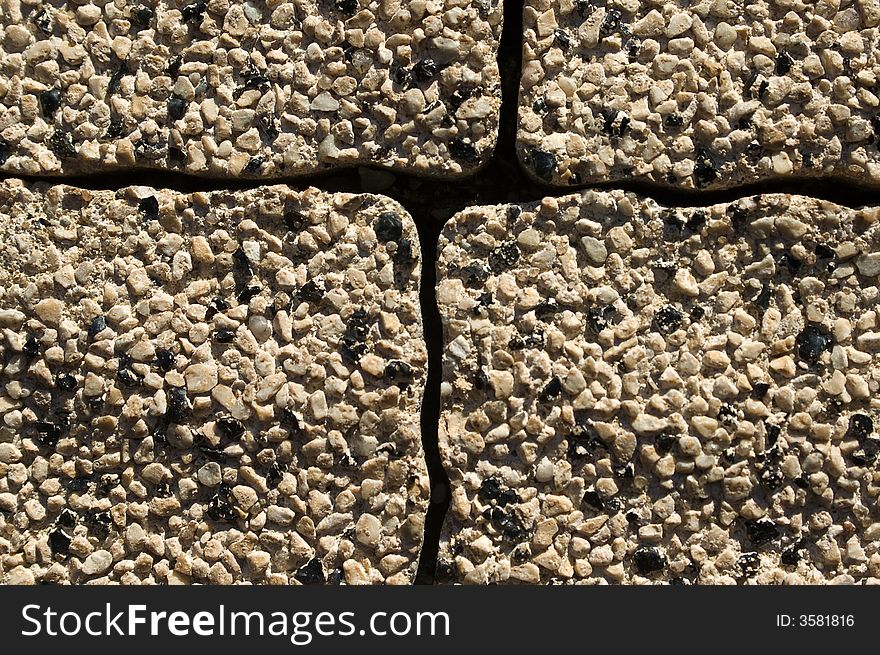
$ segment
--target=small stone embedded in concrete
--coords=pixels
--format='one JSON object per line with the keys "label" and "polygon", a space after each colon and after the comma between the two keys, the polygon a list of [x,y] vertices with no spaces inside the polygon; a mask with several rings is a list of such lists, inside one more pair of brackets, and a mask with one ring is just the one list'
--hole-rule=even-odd
{"label": "small stone embedded in concrete", "polygon": [[[438,247],[437,300],[445,332],[439,448],[453,491],[442,534],[436,581],[475,584],[820,584],[842,581],[876,583],[880,574],[878,486],[872,481],[880,448],[878,425],[878,291],[869,261],[880,249],[880,233],[874,208],[854,210],[800,196],[766,195],[700,208],[669,208],[622,191],[588,192],[525,204],[468,208],[446,223]],[[670,29],[686,29],[687,20],[677,19]]]}
{"label": "small stone embedded in concrete", "polygon": [[[420,438],[419,415],[426,374],[426,352],[419,309],[420,256],[415,224],[399,204],[387,198],[268,186],[253,190],[182,193],[138,187],[99,191],[6,180],[0,186],[0,577],[4,583],[240,584],[407,584],[414,582],[430,489]],[[347,355],[349,334],[356,334],[359,354],[383,362],[373,376]],[[391,215],[394,241],[377,243],[374,228],[382,215]],[[321,291],[305,301],[298,292],[319,277]],[[295,210],[304,224],[292,231],[286,219]],[[408,241],[411,257],[401,261],[397,249]]]}

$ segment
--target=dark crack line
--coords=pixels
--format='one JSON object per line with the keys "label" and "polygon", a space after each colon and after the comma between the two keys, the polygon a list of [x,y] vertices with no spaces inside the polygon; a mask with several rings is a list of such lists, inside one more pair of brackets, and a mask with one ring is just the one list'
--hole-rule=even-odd
{"label": "dark crack line", "polygon": [[426,514],[422,548],[415,580],[415,584],[433,584],[442,529],[450,499],[450,483],[442,463],[439,447],[439,430],[442,374],[443,340],[441,321],[436,296],[436,263],[438,239],[443,224],[439,222],[417,221],[422,257],[422,273],[419,297],[424,337],[428,354],[428,368],[420,416],[421,438],[431,486],[430,503]]}
{"label": "dark crack line", "polygon": [[[547,196],[558,197],[593,190],[621,189],[672,207],[697,207],[729,202],[760,194],[779,193],[794,194],[828,201],[851,208],[880,204],[880,191],[845,179],[802,177],[767,181],[717,190],[687,190],[634,179],[567,188],[551,187],[531,179],[520,164],[516,148],[517,119],[522,58],[524,0],[503,0],[504,23],[498,51],[502,101],[500,109],[498,139],[492,157],[476,175],[453,180],[436,180],[373,166],[350,167],[303,176],[267,179],[253,178],[213,178],[196,176],[183,172],[152,169],[108,172],[71,176],[23,176],[0,173],[0,179],[20,179],[30,182],[70,185],[93,190],[117,190],[131,185],[163,188],[184,193],[247,190],[281,183],[298,190],[313,186],[327,192],[380,193],[400,203],[414,218],[419,234],[422,257],[419,299],[428,358],[428,367],[420,417],[421,436],[431,490],[415,584],[433,584],[442,531],[451,498],[451,486],[439,452],[443,341],[443,329],[436,297],[438,239],[445,224],[456,212],[477,205],[536,202]],[[372,172],[394,175],[394,182],[389,185],[381,182]]]}

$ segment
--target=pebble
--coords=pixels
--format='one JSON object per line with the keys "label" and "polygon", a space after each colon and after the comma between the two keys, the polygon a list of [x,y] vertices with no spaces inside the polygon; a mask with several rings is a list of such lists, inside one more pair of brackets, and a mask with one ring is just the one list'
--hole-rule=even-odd
{"label": "pebble", "polygon": [[200,393],[207,392],[216,386],[218,379],[218,374],[216,365],[212,364],[193,364],[188,367],[184,373],[187,389],[191,393]]}
{"label": "pebble", "polygon": [[91,576],[100,575],[109,570],[113,563],[113,555],[107,550],[100,549],[91,553],[84,561],[82,565],[82,573],[87,576]]}

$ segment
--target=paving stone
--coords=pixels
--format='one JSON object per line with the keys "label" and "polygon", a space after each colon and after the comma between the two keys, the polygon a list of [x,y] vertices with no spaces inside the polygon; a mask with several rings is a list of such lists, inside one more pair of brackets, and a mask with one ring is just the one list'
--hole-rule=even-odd
{"label": "paving stone", "polygon": [[495,145],[500,103],[500,80],[496,57],[502,22],[500,2],[442,0],[437,3],[357,0],[273,2],[263,3],[224,0],[162,1],[124,4],[98,2],[63,6],[9,2],[0,21],[0,169],[17,174],[55,175],[126,169],[162,169],[220,178],[241,177],[271,178],[313,174],[326,169],[359,165],[374,165],[426,176],[451,179],[474,171],[488,159]]}
{"label": "paving stone", "polygon": [[[186,194],[143,187],[98,191],[6,180],[0,186],[0,307],[7,318],[0,343],[0,533],[4,545],[0,569],[9,571],[26,560],[36,582],[215,583],[308,584],[326,582],[411,583],[420,551],[429,486],[418,425],[427,364],[418,299],[420,250],[413,220],[389,198],[267,186],[254,190]],[[375,374],[362,370],[360,359],[380,355],[387,364]],[[377,237],[377,226],[391,222],[399,228],[390,238]],[[59,285],[56,273],[71,266],[75,284]],[[144,271],[144,293],[131,285],[134,271]],[[386,315],[396,317],[396,331],[385,330]],[[47,317],[42,309],[50,299],[59,306]],[[389,556],[399,563],[391,570],[382,564]]]}
{"label": "paving stone", "polygon": [[721,188],[777,178],[833,176],[876,186],[880,180],[878,99],[875,86],[880,70],[880,57],[875,46],[880,34],[877,2],[784,2],[780,0],[676,3],[643,1],[527,0],[524,12],[524,42],[519,114],[518,153],[530,175],[556,186],[637,179],[683,188]]}
{"label": "paving stone", "polygon": [[[808,583],[875,581],[880,573],[875,465],[880,446],[878,435],[880,368],[870,342],[877,327],[878,277],[865,275],[855,262],[880,250],[878,209],[853,210],[801,196],[765,195],[702,208],[673,209],[621,191],[587,192],[525,205],[474,207],[457,214],[445,227],[439,245],[437,294],[445,341],[441,395],[440,451],[452,485],[451,504],[441,538],[439,580],[471,583]],[[597,243],[608,253],[600,264]]]}

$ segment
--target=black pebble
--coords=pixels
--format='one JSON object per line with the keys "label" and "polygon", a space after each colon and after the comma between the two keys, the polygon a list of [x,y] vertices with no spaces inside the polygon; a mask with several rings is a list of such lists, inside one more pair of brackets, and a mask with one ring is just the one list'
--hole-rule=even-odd
{"label": "black pebble", "polygon": [[264,139],[271,143],[277,138],[279,131],[277,120],[268,115],[261,115],[258,120],[258,128],[261,132]]}
{"label": "black pebble", "polygon": [[302,430],[299,420],[295,413],[290,408],[286,407],[281,410],[280,426],[285,429],[293,435],[299,435]]}
{"label": "black pebble", "polygon": [[248,303],[252,299],[258,295],[259,295],[261,291],[261,287],[256,285],[249,285],[243,289],[237,294],[237,298],[239,302],[244,303]]}
{"label": "black pebble", "polygon": [[83,515],[83,523],[88,527],[90,535],[102,539],[106,538],[112,525],[112,520],[109,513],[92,510],[87,510]]}
{"label": "black pebble", "polygon": [[695,183],[698,187],[702,187],[706,186],[712,182],[718,177],[718,173],[711,157],[707,150],[701,148],[697,150],[693,174]]}
{"label": "black pebble", "polygon": [[187,104],[185,100],[177,96],[172,96],[168,101],[167,106],[168,114],[171,120],[178,120],[184,117],[186,112]]}
{"label": "black pebble", "polygon": [[9,157],[11,150],[11,144],[0,136],[0,165],[5,164]]}
{"label": "black pebble", "polygon": [[654,321],[657,326],[662,332],[669,333],[673,332],[681,326],[684,318],[684,314],[671,305],[665,305],[658,310],[654,317]]}
{"label": "black pebble", "polygon": [[474,96],[478,88],[468,83],[463,83],[452,93],[446,102],[452,113],[456,113],[463,103],[468,99]]}
{"label": "black pebble", "polygon": [[178,77],[179,75],[180,68],[182,64],[182,58],[179,54],[171,59],[166,70],[167,75],[173,79]]}
{"label": "black pebble", "polygon": [[434,578],[439,582],[447,582],[452,579],[454,572],[454,564],[449,560],[444,560],[442,559],[437,561]]}
{"label": "black pebble", "polygon": [[861,440],[871,435],[874,430],[874,424],[872,418],[865,414],[857,413],[850,416],[848,431],[846,436],[850,438]]}
{"label": "black pebble", "polygon": [[48,146],[57,157],[61,159],[66,159],[74,157],[77,153],[76,149],[74,145],[72,135],[68,131],[61,129],[56,129],[49,138],[48,142]]}
{"label": "black pebble", "polygon": [[376,451],[375,451],[377,455],[386,454],[390,457],[399,457],[400,453],[395,445],[391,443],[387,443],[378,447]]}
{"label": "black pebble", "polygon": [[189,407],[186,389],[182,387],[172,387],[168,390],[167,397],[167,403],[166,416],[169,421],[173,423],[181,423],[185,421],[189,414]]}
{"label": "black pebble", "polygon": [[508,269],[514,265],[518,260],[520,256],[520,249],[514,241],[508,241],[496,247],[489,255],[488,261],[490,266],[493,271],[500,272]]}
{"label": "black pebble", "polygon": [[778,55],[776,61],[776,74],[782,76],[786,75],[791,69],[793,62],[793,60],[789,54],[783,50]]}
{"label": "black pebble", "polygon": [[505,538],[511,541],[518,542],[522,541],[529,537],[528,531],[524,527],[514,513],[506,514],[497,507],[492,510],[491,517],[492,521],[500,527]]}
{"label": "black pebble", "polygon": [[158,349],[156,352],[156,364],[161,370],[166,372],[171,370],[173,367],[175,358],[173,352],[167,349]]}
{"label": "black pebble", "polygon": [[549,179],[555,170],[557,164],[555,154],[537,149],[533,149],[530,154],[530,158],[532,169],[537,176],[543,179]]}
{"label": "black pebble", "polygon": [[613,314],[614,310],[612,306],[607,306],[603,307],[592,307],[587,310],[585,318],[588,329],[595,334],[597,334],[607,327],[609,317]]}
{"label": "black pebble", "polygon": [[502,492],[502,483],[496,478],[488,478],[483,481],[477,494],[479,498],[485,502],[490,502],[499,498]]}
{"label": "black pebble", "polygon": [[77,521],[77,514],[68,508],[64,508],[59,515],[56,520],[57,524],[63,527],[71,528],[75,526]]}
{"label": "black pebble", "polygon": [[76,477],[68,480],[65,484],[67,490],[72,493],[82,494],[88,491],[90,483],[90,477]]}
{"label": "black pebble", "polygon": [[753,302],[755,306],[761,309],[768,309],[772,293],[772,290],[769,284],[765,283],[760,291],[752,302]]}
{"label": "black pebble", "polygon": [[392,76],[395,82],[399,85],[403,87],[408,86],[409,84],[411,74],[409,69],[404,66],[397,66],[393,71]]}
{"label": "black pebble", "polygon": [[869,438],[861,441],[861,447],[850,455],[852,459],[857,465],[871,465],[877,458],[880,453],[880,440]]}
{"label": "black pebble", "polygon": [[49,118],[53,117],[61,105],[61,90],[56,88],[41,92],[39,99],[42,112],[45,117]]}
{"label": "black pebble", "polygon": [[773,522],[767,519],[761,519],[757,520],[748,520],[745,525],[747,535],[751,542],[757,546],[761,546],[774,540],[779,537],[779,529]]}
{"label": "black pebble", "polygon": [[36,421],[34,426],[38,433],[38,437],[39,441],[48,446],[54,446],[60,438],[62,433],[62,429],[59,425],[46,421]]}
{"label": "black pebble", "polygon": [[231,489],[224,483],[220,483],[214,496],[210,499],[207,512],[210,518],[216,521],[225,521],[230,522],[234,521],[236,517],[236,513],[232,503]]}
{"label": "black pebble", "polygon": [[392,212],[383,212],[377,218],[374,225],[374,231],[378,239],[383,242],[397,242],[401,239],[403,231],[402,220],[398,215]]}
{"label": "black pebble", "polygon": [[217,426],[221,434],[222,435],[230,439],[236,439],[242,436],[245,430],[244,426],[239,419],[229,416],[221,417],[217,420]]}
{"label": "black pebble", "polygon": [[250,158],[244,169],[244,172],[250,174],[258,174],[262,166],[265,162],[265,157],[261,155],[257,155]]}
{"label": "black pebble", "polygon": [[117,378],[124,386],[132,388],[140,386],[142,382],[142,378],[129,368],[123,367],[118,369],[117,374]]}
{"label": "black pebble", "polygon": [[491,273],[479,262],[473,262],[459,269],[465,283],[466,284],[480,286],[489,278]]}
{"label": "black pebble", "polygon": [[568,34],[564,30],[560,29],[556,29],[554,32],[554,42],[563,52],[567,51],[570,46],[571,40]]}
{"label": "black pebble", "polygon": [[558,397],[562,390],[561,382],[558,377],[553,377],[542,390],[539,395],[539,400],[544,401],[552,400]]}
{"label": "black pebble", "polygon": [[621,12],[616,9],[611,9],[606,13],[599,32],[600,39],[604,39],[620,29],[621,17]]}
{"label": "black pebble", "polygon": [[798,347],[797,352],[799,359],[811,364],[816,364],[824,351],[829,350],[833,344],[833,337],[819,324],[810,322],[796,338],[796,343]]}
{"label": "black pebble", "polygon": [[68,373],[58,375],[55,379],[55,383],[58,388],[64,391],[71,391],[76,388],[77,382],[76,377]]}
{"label": "black pebble", "polygon": [[777,425],[769,423],[765,423],[766,443],[765,447],[770,448],[776,444],[781,433],[781,428]]}
{"label": "black pebble", "polygon": [[125,62],[123,62],[113,73],[108,83],[107,91],[107,95],[111,96],[118,92],[122,80],[127,71]]}
{"label": "black pebble", "polygon": [[344,334],[340,344],[343,356],[347,359],[355,363],[359,363],[361,357],[366,352],[367,346],[366,341],[369,331],[369,326],[367,322],[369,318],[367,312],[363,309],[357,309],[349,318],[347,322],[346,333]]}
{"label": "black pebble", "polygon": [[326,580],[321,560],[318,558],[313,558],[305,565],[296,571],[294,575],[295,579],[304,585],[325,584]]}
{"label": "black pebble", "polygon": [[53,28],[52,23],[52,17],[46,8],[43,8],[34,15],[32,20],[37,27],[44,33],[50,36]]}
{"label": "black pebble", "polygon": [[673,127],[675,128],[683,126],[684,121],[683,117],[677,113],[673,113],[666,116],[664,120],[664,124],[668,127]]}
{"label": "black pebble", "polygon": [[549,299],[542,301],[535,306],[533,311],[535,312],[536,318],[545,322],[549,319],[552,319],[561,309],[561,308],[555,298],[549,298]]}
{"label": "black pebble", "polygon": [[281,466],[275,461],[270,468],[266,476],[266,483],[269,488],[274,490],[283,479],[283,474],[284,472]]}
{"label": "black pebble", "polygon": [[595,429],[591,425],[585,426],[576,425],[568,439],[567,456],[569,460],[574,460],[590,458],[600,449],[604,447],[603,443],[596,434]]}
{"label": "black pebble", "polygon": [[760,564],[760,557],[758,553],[754,552],[745,552],[740,555],[737,562],[743,574],[747,576],[752,575],[756,572]]}
{"label": "black pebble", "polygon": [[145,218],[154,219],[158,217],[159,211],[159,204],[157,198],[154,196],[148,196],[140,199],[138,206],[138,210],[143,214]]}
{"label": "black pebble", "polygon": [[582,502],[598,510],[605,508],[605,501],[601,494],[597,490],[590,488],[585,491],[582,498]]}
{"label": "black pebble", "polygon": [[207,3],[203,0],[197,0],[197,1],[182,8],[181,12],[185,23],[194,23],[201,20],[201,18],[207,8]]}
{"label": "black pebble", "polygon": [[48,543],[53,554],[65,557],[68,555],[72,538],[59,529],[55,529],[49,533]]}
{"label": "black pebble", "polygon": [[832,259],[835,255],[835,251],[831,248],[825,244],[817,243],[815,246],[814,251],[818,259]]}
{"label": "black pebble", "polygon": [[344,572],[342,568],[338,568],[331,570],[327,577],[327,585],[335,586],[339,586],[344,584]]}
{"label": "black pebble", "polygon": [[802,543],[799,541],[783,550],[781,554],[780,560],[783,565],[794,566],[798,563],[801,558],[800,551],[802,547]]}
{"label": "black pebble", "polygon": [[316,279],[310,279],[297,291],[297,296],[303,301],[311,303],[319,303],[322,301],[326,291],[322,280]]}
{"label": "black pebble", "polygon": [[655,439],[655,446],[658,451],[662,453],[668,453],[677,442],[679,437],[675,434],[670,432],[661,432]]}
{"label": "black pebble", "polygon": [[633,562],[637,570],[640,574],[644,575],[660,571],[665,568],[667,561],[665,556],[658,548],[651,546],[641,546],[633,554]]}
{"label": "black pebble", "polygon": [[122,136],[124,125],[122,119],[118,117],[112,117],[105,133],[105,138],[110,139],[116,139]]}
{"label": "black pebble", "polygon": [[214,340],[220,343],[229,343],[234,340],[235,334],[232,330],[226,329],[219,329],[214,332]]}
{"label": "black pebble", "polygon": [[283,218],[286,228],[292,232],[299,232],[303,230],[307,222],[306,216],[300,211],[292,207],[285,207]]}
{"label": "black pebble", "polygon": [[414,262],[416,258],[413,249],[413,244],[411,240],[407,238],[401,238],[398,243],[398,247],[394,255],[394,260],[397,264],[404,265]]}
{"label": "black pebble", "polygon": [[412,67],[412,76],[419,82],[425,83],[432,79],[436,74],[438,70],[438,66],[433,60],[428,58],[420,61]]}
{"label": "black pebble", "polygon": [[154,11],[149,7],[141,5],[132,11],[132,18],[136,24],[145,27],[149,25],[154,15]]}
{"label": "black pebble", "polygon": [[27,357],[36,357],[39,353],[39,343],[33,335],[30,335],[25,342],[22,350],[23,354]]}
{"label": "black pebble", "polygon": [[404,390],[408,388],[412,382],[414,378],[412,367],[405,362],[398,360],[392,360],[387,363],[383,373],[384,378],[391,384],[395,384]]}

